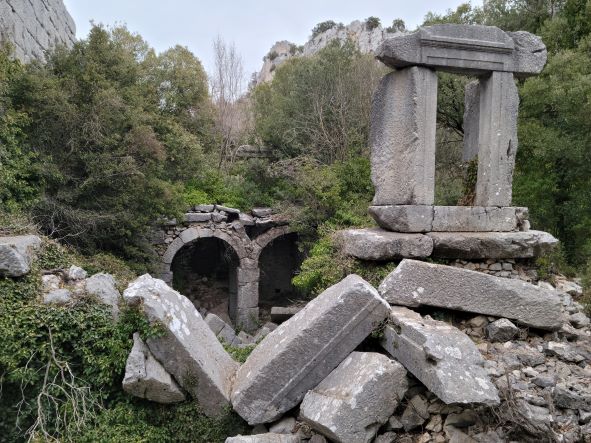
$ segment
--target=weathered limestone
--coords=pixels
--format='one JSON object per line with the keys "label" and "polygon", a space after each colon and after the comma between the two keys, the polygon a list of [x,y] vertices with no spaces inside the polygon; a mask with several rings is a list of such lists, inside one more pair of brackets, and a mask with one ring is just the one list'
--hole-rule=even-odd
{"label": "weathered limestone", "polygon": [[271,321],[278,324],[286,321],[298,313],[302,308],[297,306],[285,307],[275,306],[271,308],[270,316]]}
{"label": "weathered limestone", "polygon": [[164,368],[154,357],[137,332],[133,335],[134,344],[126,363],[126,370],[122,385],[124,390],[131,395],[159,403],[167,404],[180,402],[186,399],[185,395],[177,384],[170,375]]}
{"label": "weathered limestone", "polygon": [[41,239],[34,235],[23,235],[25,236],[0,237],[0,276],[17,277],[23,276],[29,272],[35,251],[41,244]]}
{"label": "weathered limestone", "polygon": [[486,330],[487,337],[494,342],[506,342],[511,340],[519,333],[519,329],[510,321],[504,318],[501,318],[487,325]]}
{"label": "weathered limestone", "polygon": [[428,232],[432,230],[434,209],[432,205],[383,205],[381,206],[371,205],[368,210],[369,214],[373,217],[377,224],[384,229],[390,231],[408,233],[417,233]]}
{"label": "weathered limestone", "polygon": [[480,105],[478,135],[479,148],[478,153],[478,173],[476,191],[475,205],[484,206],[510,206],[512,198],[512,179],[518,143],[517,138],[517,118],[519,102],[518,92],[512,73],[492,72],[489,77],[480,79]]}
{"label": "weathered limestone", "polygon": [[95,296],[103,303],[110,306],[113,318],[118,318],[119,312],[119,308],[118,304],[121,296],[117,288],[115,279],[109,274],[100,273],[92,276],[85,281],[85,290],[87,294]]}
{"label": "weathered limestone", "polygon": [[471,161],[478,156],[480,109],[480,86],[478,80],[467,83],[465,89],[464,102],[465,106],[463,118],[463,128],[464,132],[463,147],[463,155],[462,160],[465,162]]}
{"label": "weathered limestone", "polygon": [[411,234],[392,232],[377,228],[366,228],[364,229],[350,229],[339,232],[336,237],[337,244],[340,246],[343,253],[363,260],[376,260],[381,261],[398,259],[399,258],[424,258],[431,255],[433,248],[432,239],[424,235],[418,234]]}
{"label": "weathered limestone", "polygon": [[387,74],[382,80],[375,94],[372,109],[370,140],[371,149],[372,179],[376,190],[373,205],[432,205],[434,200],[436,108],[437,102],[437,76],[435,72],[422,67],[411,67]]}
{"label": "weathered limestone", "polygon": [[317,386],[306,394],[300,408],[300,414],[303,420],[313,428],[336,442],[345,443],[366,443],[374,438],[378,430],[390,417],[402,399],[408,387],[406,371],[401,364],[379,353],[353,352]]}
{"label": "weathered limestone", "polygon": [[296,405],[302,400],[307,391],[313,388],[329,374],[387,315],[390,308],[373,287],[356,275],[350,275],[315,298],[301,311],[265,337],[237,372],[231,397],[234,410],[252,425],[271,422]]}
{"label": "weathered limestone", "polygon": [[62,306],[70,303],[74,300],[72,292],[68,289],[56,289],[49,292],[43,296],[43,303],[50,305]]}
{"label": "weathered limestone", "polygon": [[198,400],[205,413],[210,416],[218,415],[229,403],[232,379],[238,366],[226,352],[209,327],[189,300],[169,287],[165,283],[146,274],[133,281],[124,292],[124,297],[129,305],[139,306],[151,323],[160,323],[164,328],[164,335],[147,339],[147,345],[152,353],[183,388]]}
{"label": "weathered limestone", "polygon": [[446,403],[477,403],[493,405],[500,403],[496,389],[489,379],[484,367],[484,361],[475,345],[469,337],[456,328],[446,323],[434,320],[427,316],[425,317],[406,308],[392,307],[389,319],[393,323],[385,328],[382,346],[433,393]]}
{"label": "weathered limestone", "polygon": [[493,71],[513,73],[519,77],[524,77],[539,74],[544,66],[547,58],[546,49],[540,38],[526,32],[508,34],[496,27],[477,25],[440,24],[421,28],[413,33],[395,36],[384,41],[376,51],[376,56],[386,65],[397,69],[409,66],[422,66],[471,75],[481,75]]}
{"label": "weathered limestone", "polygon": [[436,232],[426,234],[433,240],[433,257],[443,258],[480,259],[487,258],[496,259],[519,258],[529,258],[541,256],[553,250],[558,244],[558,240],[546,232],[530,230],[532,231],[508,232],[456,232],[450,233]]}
{"label": "weathered limestone", "polygon": [[247,436],[241,436],[230,437],[225,440],[225,443],[300,443],[300,439],[299,435],[278,434],[272,433],[268,433],[264,434],[260,434]]}
{"label": "weathered limestone", "polygon": [[522,324],[540,329],[555,330],[559,329],[563,323],[560,306],[561,302],[556,293],[522,281],[497,277],[474,271],[412,260],[403,260],[395,270],[380,284],[379,293],[391,304],[413,307],[430,306],[483,314],[515,320]]}

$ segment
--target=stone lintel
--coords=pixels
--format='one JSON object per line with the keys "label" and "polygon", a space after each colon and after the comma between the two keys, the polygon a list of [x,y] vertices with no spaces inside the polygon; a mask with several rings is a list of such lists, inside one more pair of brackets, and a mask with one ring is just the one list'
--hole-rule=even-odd
{"label": "stone lintel", "polygon": [[363,260],[388,261],[403,258],[425,258],[430,256],[433,250],[433,246],[432,239],[425,235],[413,233],[402,233],[386,231],[380,228],[366,228],[362,229],[351,229],[340,231],[336,234],[335,239],[337,244],[345,254]]}
{"label": "stone lintel", "polygon": [[527,209],[518,207],[507,207],[457,206],[400,205],[388,205],[386,206],[370,206],[369,213],[381,228],[391,231],[411,233],[432,232],[508,232],[517,230],[527,217]]}

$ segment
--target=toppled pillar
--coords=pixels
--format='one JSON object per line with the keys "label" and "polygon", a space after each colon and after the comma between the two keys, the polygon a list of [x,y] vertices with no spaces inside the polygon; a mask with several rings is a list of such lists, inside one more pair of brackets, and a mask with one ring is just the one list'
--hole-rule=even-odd
{"label": "toppled pillar", "polygon": [[402,307],[393,307],[389,317],[391,324],[386,326],[382,346],[433,393],[447,404],[457,403],[464,404],[473,403],[494,405],[500,402],[495,386],[490,382],[484,366],[484,361],[478,350],[470,338],[456,328],[446,323],[434,320]]}
{"label": "toppled pillar", "polygon": [[405,259],[398,266],[395,270],[386,277],[379,287],[380,294],[391,304],[411,307],[428,306],[482,314],[511,319],[528,326],[542,329],[553,330],[559,329],[563,322],[561,315],[560,300],[555,292],[518,280],[503,278],[465,269]]}
{"label": "toppled pillar", "polygon": [[329,288],[310,302],[303,309],[272,332],[257,346],[237,372],[232,393],[232,403],[235,411],[252,425],[270,422],[278,418],[299,403],[307,392],[319,383],[352,351],[357,347],[388,314],[390,308],[374,288],[357,275],[350,275],[339,283]]}
{"label": "toppled pillar", "polygon": [[478,173],[476,191],[475,205],[484,206],[510,206],[512,199],[512,180],[518,143],[517,136],[517,120],[519,101],[518,91],[511,73],[503,72],[492,72],[488,77],[480,79],[480,102],[478,136]]}
{"label": "toppled pillar", "polygon": [[371,150],[372,180],[376,190],[373,205],[432,205],[434,201],[436,111],[437,103],[437,74],[430,69],[419,67],[411,67],[390,73],[383,78],[375,94],[372,108],[370,140]]}
{"label": "toppled pillar", "polygon": [[134,342],[133,347],[127,359],[125,374],[122,385],[124,390],[131,395],[149,400],[155,402],[165,404],[181,402],[187,399],[185,395],[169,373],[164,368],[154,357],[146,345],[140,337],[138,333],[134,333],[133,338]]}
{"label": "toppled pillar", "polygon": [[146,339],[148,347],[154,356],[185,390],[198,401],[206,415],[211,416],[219,415],[230,403],[231,382],[238,365],[224,349],[202,317],[189,300],[168,286],[161,280],[155,279],[146,274],[133,281],[124,292],[124,298],[130,306],[138,306],[151,324],[162,325],[163,335]]}
{"label": "toppled pillar", "polygon": [[317,386],[306,394],[300,408],[300,415],[312,428],[325,435],[332,441],[343,443],[365,443],[372,440],[381,426],[387,421],[401,401],[408,387],[406,371],[402,365],[382,354],[361,352],[353,352]]}

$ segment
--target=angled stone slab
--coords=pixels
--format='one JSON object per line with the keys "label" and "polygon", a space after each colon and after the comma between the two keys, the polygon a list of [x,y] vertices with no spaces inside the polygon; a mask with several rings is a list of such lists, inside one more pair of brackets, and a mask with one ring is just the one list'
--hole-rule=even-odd
{"label": "angled stone slab", "polygon": [[490,207],[474,206],[434,206],[434,214],[432,227],[432,231],[439,232],[508,232],[517,230],[522,218],[527,216],[527,209],[515,207],[498,207],[494,206]]}
{"label": "angled stone slab", "polygon": [[516,155],[518,146],[517,131],[517,119],[519,103],[519,96],[512,73],[494,72],[487,77],[480,78],[480,103],[478,137],[478,171],[476,189],[475,205],[482,206],[510,206],[512,201],[512,181]]}
{"label": "angled stone slab", "polygon": [[490,380],[484,368],[484,360],[472,340],[458,329],[444,322],[432,320],[429,316],[423,317],[418,313],[402,307],[393,307],[389,318],[391,325],[386,325],[382,346],[433,393],[447,404],[465,404],[472,403],[493,405],[500,404],[497,390]]}
{"label": "angled stone slab", "polygon": [[379,228],[365,228],[363,229],[351,229],[340,231],[336,234],[335,239],[337,244],[345,254],[359,259],[366,260],[385,261],[403,258],[424,258],[430,256],[433,249],[432,240],[427,236],[420,234],[390,232]]}
{"label": "angled stone slab", "polygon": [[349,353],[355,349],[387,315],[389,307],[374,288],[357,275],[350,275],[339,283],[329,288],[309,303],[303,309],[265,337],[237,372],[231,397],[234,410],[252,425],[271,422],[281,416],[300,402],[308,390],[312,389],[330,373]]}
{"label": "angled stone slab", "polygon": [[555,237],[545,232],[533,230],[529,231],[507,232],[456,232],[450,233],[440,232],[427,234],[433,241],[433,256],[439,258],[486,259],[531,258],[544,255],[552,251],[559,243]]}
{"label": "angled stone slab", "polygon": [[147,345],[154,356],[185,390],[198,401],[208,416],[219,415],[229,403],[232,378],[239,366],[224,349],[207,324],[189,300],[168,286],[161,280],[155,279],[146,274],[133,281],[124,292],[124,298],[130,306],[139,306],[150,323],[160,324],[164,330],[164,335],[147,339]]}
{"label": "angled stone slab", "polygon": [[437,74],[429,69],[418,67],[411,67],[387,74],[382,80],[374,96],[371,115],[370,145],[371,149],[371,176],[375,188],[374,205],[432,205],[434,200],[435,158],[435,140],[437,93]]}
{"label": "angled stone slab", "polygon": [[374,205],[369,207],[368,212],[380,227],[386,230],[390,231],[406,233],[422,233],[431,231],[433,222],[434,210],[433,205]]}
{"label": "angled stone slab", "polygon": [[11,277],[19,277],[29,273],[35,250],[41,246],[41,239],[34,235],[26,235],[24,236],[0,237],[0,275]]}
{"label": "angled stone slab", "polygon": [[155,402],[165,404],[181,402],[187,399],[185,395],[178,385],[160,363],[155,358],[137,332],[133,336],[134,344],[127,360],[125,374],[122,385],[124,390],[131,395],[149,400]]}
{"label": "angled stone slab", "polygon": [[379,287],[380,294],[391,304],[413,307],[429,306],[476,313],[511,319],[528,326],[542,329],[553,330],[559,329],[563,323],[560,306],[561,302],[555,292],[518,280],[503,278],[465,269],[405,259],[400,263],[396,269],[386,277]]}
{"label": "angled stone slab", "polygon": [[402,365],[380,353],[353,352],[317,386],[306,394],[300,408],[300,417],[314,429],[336,442],[343,443],[365,443],[372,440],[381,426],[387,421],[401,401],[408,387],[406,371]]}
{"label": "angled stone slab", "polygon": [[385,40],[376,51],[377,58],[388,66],[397,69],[409,66],[421,66],[471,75],[480,75],[493,71],[512,73],[519,77],[524,77],[539,74],[544,66],[547,58],[546,49],[540,38],[522,31],[511,35],[496,27],[479,25],[441,24],[419,28],[416,32],[396,36]]}

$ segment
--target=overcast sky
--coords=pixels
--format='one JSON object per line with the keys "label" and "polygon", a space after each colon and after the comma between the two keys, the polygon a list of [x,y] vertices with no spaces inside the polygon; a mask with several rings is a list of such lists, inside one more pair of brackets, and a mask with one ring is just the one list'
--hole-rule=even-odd
{"label": "overcast sky", "polygon": [[379,16],[383,25],[388,25],[396,18],[402,18],[410,29],[422,22],[424,15],[429,11],[441,13],[450,8],[454,9],[463,0],[295,0],[287,2],[279,0],[94,0],[63,0],[76,23],[78,39],[86,37],[90,28],[90,21],[111,25],[118,23],[125,23],[130,30],[141,34],[150,45],[161,51],[177,44],[185,45],[200,59],[209,73],[212,67],[212,41],[218,33],[227,42],[234,42],[244,61],[246,74],[258,71],[262,64],[262,58],[276,41],[287,40],[299,45],[306,42],[313,27],[318,23],[329,19],[347,24],[356,19],[362,20],[370,16]]}

